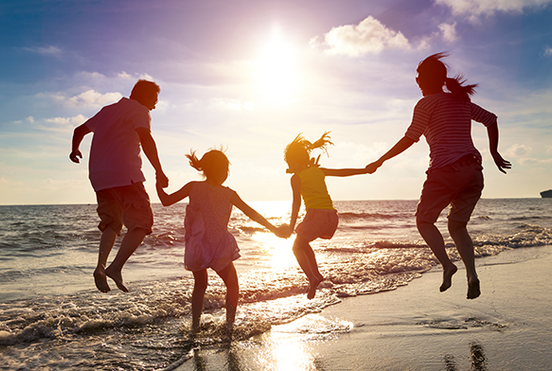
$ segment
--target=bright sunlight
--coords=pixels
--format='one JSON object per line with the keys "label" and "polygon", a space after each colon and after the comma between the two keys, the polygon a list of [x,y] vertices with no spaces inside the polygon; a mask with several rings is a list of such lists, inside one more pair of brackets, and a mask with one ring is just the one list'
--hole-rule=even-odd
{"label": "bright sunlight", "polygon": [[274,103],[289,103],[295,100],[300,83],[300,77],[297,68],[297,52],[291,45],[283,41],[278,33],[274,33],[270,42],[265,46],[257,63],[257,78],[259,85],[259,93]]}

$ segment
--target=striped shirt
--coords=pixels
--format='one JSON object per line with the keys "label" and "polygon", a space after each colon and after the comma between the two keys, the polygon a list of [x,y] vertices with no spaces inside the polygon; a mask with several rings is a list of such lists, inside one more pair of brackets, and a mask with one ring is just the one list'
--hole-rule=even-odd
{"label": "striped shirt", "polygon": [[434,169],[446,166],[469,154],[473,154],[482,160],[481,155],[474,145],[471,136],[471,119],[481,123],[486,127],[496,122],[498,116],[469,101],[462,101],[450,94],[444,92],[429,95],[419,100],[414,109],[412,122],[406,132],[405,136],[417,142],[423,133],[430,148],[430,160],[429,169]]}

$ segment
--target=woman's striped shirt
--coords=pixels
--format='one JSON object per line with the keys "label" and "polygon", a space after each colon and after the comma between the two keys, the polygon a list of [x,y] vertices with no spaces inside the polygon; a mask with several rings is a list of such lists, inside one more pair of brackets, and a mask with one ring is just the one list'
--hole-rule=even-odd
{"label": "woman's striped shirt", "polygon": [[453,163],[467,154],[474,154],[481,160],[481,155],[474,145],[471,136],[471,120],[479,122],[486,126],[493,124],[497,119],[496,115],[469,101],[463,101],[455,97],[450,93],[443,92],[429,95],[421,99],[414,108],[412,123],[407,130],[405,136],[417,142],[423,133],[430,148],[430,160],[429,169],[440,168]]}

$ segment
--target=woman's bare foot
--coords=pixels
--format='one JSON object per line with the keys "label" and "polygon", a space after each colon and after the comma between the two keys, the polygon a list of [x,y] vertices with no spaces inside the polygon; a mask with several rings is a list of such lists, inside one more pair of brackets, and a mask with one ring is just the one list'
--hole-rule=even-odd
{"label": "woman's bare foot", "polygon": [[481,293],[480,288],[480,282],[477,277],[472,279],[468,279],[468,288],[467,299],[474,299],[480,296]]}
{"label": "woman's bare foot", "polygon": [[317,288],[319,285],[324,279],[324,277],[320,276],[315,279],[311,281],[309,281],[309,285],[308,289],[307,296],[308,299],[312,299],[315,297]]}
{"label": "woman's bare foot", "polygon": [[116,271],[112,270],[110,265],[105,271],[105,275],[109,277],[114,280],[117,286],[121,291],[125,292],[129,292],[128,288],[123,284],[123,281],[121,271]]}
{"label": "woman's bare foot", "polygon": [[443,292],[449,289],[452,285],[452,276],[457,272],[458,268],[453,264],[451,266],[447,268],[443,268],[443,281],[441,286],[440,287],[440,292]]}
{"label": "woman's bare foot", "polygon": [[96,286],[98,290],[104,293],[110,292],[110,288],[107,282],[107,278],[105,272],[103,268],[97,267],[93,273]]}

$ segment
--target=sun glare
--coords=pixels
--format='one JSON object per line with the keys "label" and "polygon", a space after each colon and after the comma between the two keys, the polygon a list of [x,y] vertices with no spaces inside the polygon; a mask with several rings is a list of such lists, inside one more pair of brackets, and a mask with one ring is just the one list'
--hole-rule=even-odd
{"label": "sun glare", "polygon": [[270,261],[270,265],[276,270],[289,268],[294,266],[297,264],[294,256],[292,250],[293,238],[285,239],[277,237],[271,233],[255,233],[252,238],[261,248],[264,252],[266,258]]}
{"label": "sun glare", "polygon": [[296,99],[300,78],[297,69],[297,53],[291,45],[285,42],[276,33],[270,42],[264,48],[257,62],[257,79],[259,86],[258,91],[266,98],[275,103],[288,103]]}

